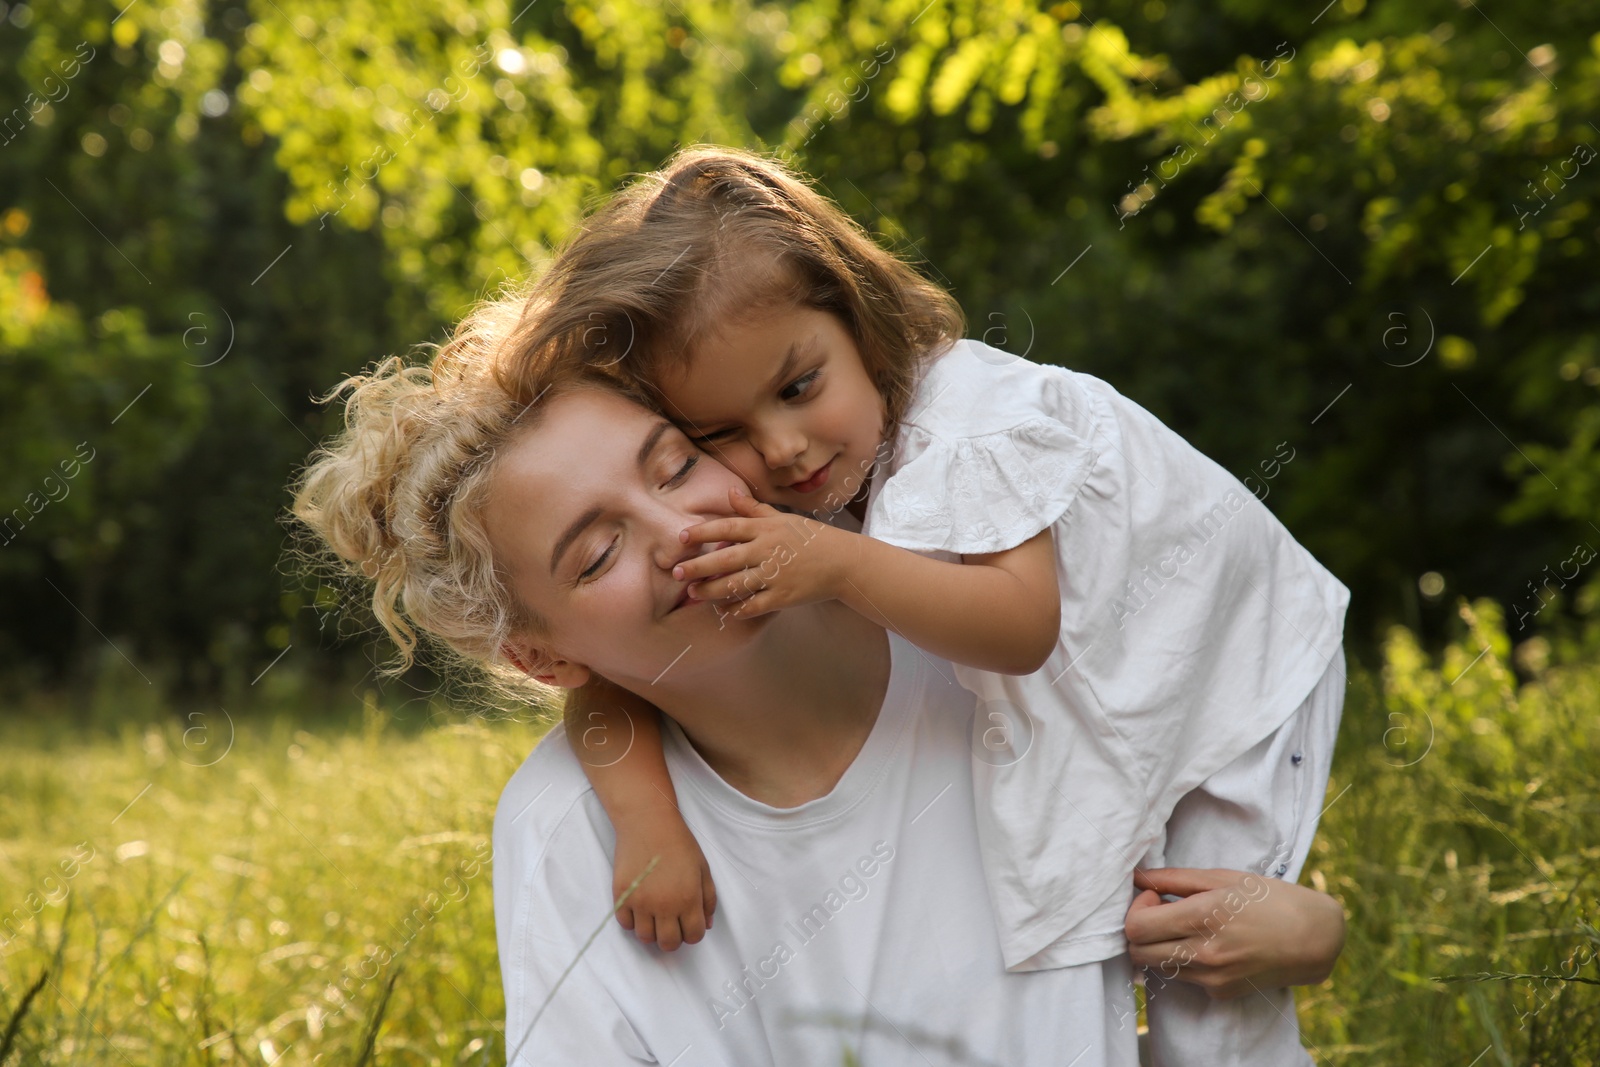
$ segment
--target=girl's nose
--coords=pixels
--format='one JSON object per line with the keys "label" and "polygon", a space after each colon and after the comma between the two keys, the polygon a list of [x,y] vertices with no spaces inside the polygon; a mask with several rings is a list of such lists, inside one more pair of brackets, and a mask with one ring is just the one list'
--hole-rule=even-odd
{"label": "girl's nose", "polygon": [[782,430],[777,430],[766,433],[756,441],[756,446],[769,469],[776,470],[792,466],[804,454],[806,443],[803,435]]}

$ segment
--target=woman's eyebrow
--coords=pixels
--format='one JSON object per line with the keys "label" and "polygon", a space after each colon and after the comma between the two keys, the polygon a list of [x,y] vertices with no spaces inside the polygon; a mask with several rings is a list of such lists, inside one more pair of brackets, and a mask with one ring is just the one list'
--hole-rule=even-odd
{"label": "woman's eyebrow", "polygon": [[[585,529],[602,515],[604,509],[596,507],[586,511],[567,528],[555,544],[550,563],[550,571],[553,576],[563,554],[582,533]],[[644,439],[636,456],[636,465],[641,469],[645,468],[652,454],[666,432],[672,428],[672,424],[663,419],[654,426]]]}
{"label": "woman's eyebrow", "polygon": [[642,443],[636,458],[636,465],[641,469],[646,466],[651,454],[663,435],[672,428],[672,424],[664,419],[651,430]]}

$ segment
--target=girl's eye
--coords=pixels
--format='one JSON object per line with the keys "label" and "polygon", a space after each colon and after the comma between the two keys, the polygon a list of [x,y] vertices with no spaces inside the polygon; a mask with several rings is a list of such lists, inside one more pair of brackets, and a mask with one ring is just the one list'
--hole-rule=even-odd
{"label": "girl's eye", "polygon": [[805,395],[815,383],[821,372],[820,367],[798,378],[782,389],[779,395],[782,400],[793,400]]}
{"label": "girl's eye", "polygon": [[737,431],[735,427],[727,427],[709,433],[691,437],[692,442],[700,446],[727,439]]}
{"label": "girl's eye", "polygon": [[597,573],[616,548],[617,540],[613,539],[607,550],[577,577],[580,582],[588,580]]}
{"label": "girl's eye", "polygon": [[684,463],[666,484],[670,487],[677,486],[683,482],[698,462],[700,457],[696,454],[691,454],[686,459]]}

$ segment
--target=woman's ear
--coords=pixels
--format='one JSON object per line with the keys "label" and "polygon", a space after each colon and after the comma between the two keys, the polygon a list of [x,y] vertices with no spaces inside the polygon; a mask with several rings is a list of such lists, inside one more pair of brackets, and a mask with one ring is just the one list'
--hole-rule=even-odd
{"label": "woman's ear", "polygon": [[564,660],[550,657],[544,651],[526,640],[514,638],[503,643],[500,652],[513,666],[541,683],[567,689],[583,687],[590,679],[591,673],[587,667]]}

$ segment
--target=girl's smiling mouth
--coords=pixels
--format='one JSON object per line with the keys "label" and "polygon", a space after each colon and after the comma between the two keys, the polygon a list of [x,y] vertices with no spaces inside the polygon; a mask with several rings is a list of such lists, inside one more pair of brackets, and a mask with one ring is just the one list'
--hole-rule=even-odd
{"label": "girl's smiling mouth", "polygon": [[790,491],[806,494],[813,492],[821,488],[826,481],[830,473],[833,460],[831,460],[805,479],[787,486]]}

